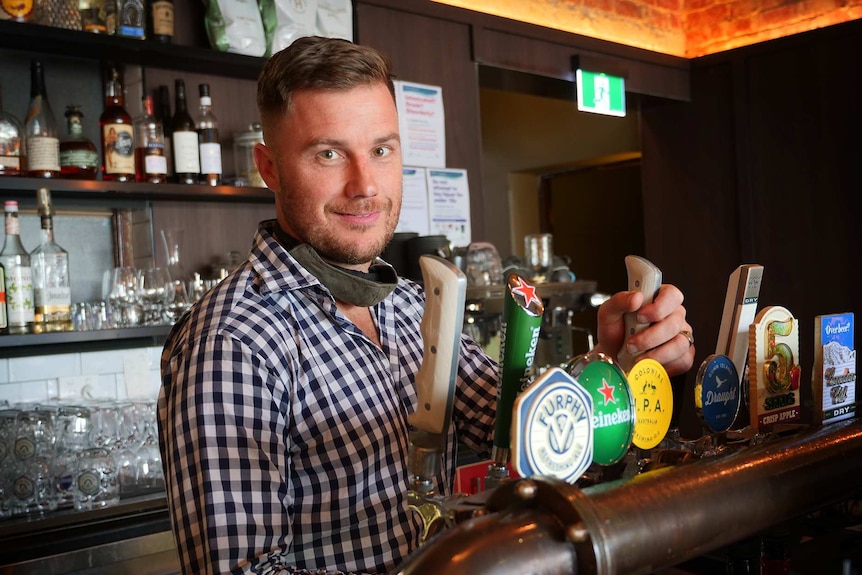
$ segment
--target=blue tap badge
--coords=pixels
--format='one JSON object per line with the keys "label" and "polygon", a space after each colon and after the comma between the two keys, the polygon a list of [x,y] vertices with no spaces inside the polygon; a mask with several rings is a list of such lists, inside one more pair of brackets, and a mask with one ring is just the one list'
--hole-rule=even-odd
{"label": "blue tap badge", "polygon": [[550,476],[572,483],[578,480],[591,463],[593,448],[593,407],[591,394],[561,368],[551,368],[546,371],[518,396],[514,403],[511,435],[513,454],[512,461],[517,472],[523,477],[538,475]]}
{"label": "blue tap badge", "polygon": [[720,433],[727,431],[733,424],[737,416],[741,401],[740,384],[738,375],[734,364],[730,358],[724,355],[717,355],[713,354],[705,359],[700,368],[697,377],[695,393],[696,406],[700,415],[704,422],[713,432]]}

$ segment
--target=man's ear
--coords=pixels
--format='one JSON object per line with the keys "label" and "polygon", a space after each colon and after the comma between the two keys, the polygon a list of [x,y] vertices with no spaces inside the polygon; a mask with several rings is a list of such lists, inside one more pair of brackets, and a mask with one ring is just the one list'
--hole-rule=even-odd
{"label": "man's ear", "polygon": [[279,191],[279,186],[278,173],[273,157],[272,159],[273,151],[262,143],[256,143],[253,149],[254,160],[262,179],[269,189],[275,191]]}

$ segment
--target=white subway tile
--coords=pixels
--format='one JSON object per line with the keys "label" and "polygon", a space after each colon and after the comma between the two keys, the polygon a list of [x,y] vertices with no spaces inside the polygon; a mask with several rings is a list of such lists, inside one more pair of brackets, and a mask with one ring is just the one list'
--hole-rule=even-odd
{"label": "white subway tile", "polygon": [[114,374],[123,372],[123,357],[126,350],[107,350],[109,351],[89,352],[81,353],[82,374]]}
{"label": "white subway tile", "polygon": [[15,358],[9,359],[9,381],[16,382],[54,379],[64,376],[81,375],[79,354],[57,354],[50,355]]}
{"label": "white subway tile", "polygon": [[18,393],[19,397],[17,401],[22,402],[47,402],[50,398],[48,390],[48,380],[34,380],[30,381],[17,383],[19,389]]}
{"label": "white subway tile", "polygon": [[8,359],[0,359],[0,384],[4,384],[9,382],[8,367]]}

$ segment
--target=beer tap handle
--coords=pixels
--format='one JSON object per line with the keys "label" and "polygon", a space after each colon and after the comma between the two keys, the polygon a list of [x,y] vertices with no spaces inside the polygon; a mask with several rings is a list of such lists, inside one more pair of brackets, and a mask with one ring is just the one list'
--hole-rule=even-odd
{"label": "beer tap handle", "polygon": [[[644,296],[643,305],[652,303],[662,283],[662,271],[648,260],[642,257],[634,255],[630,255],[625,257],[625,263],[627,270],[629,291],[640,291]],[[637,312],[631,312],[624,315],[625,333],[626,339],[645,329],[650,324],[641,324],[637,322]],[[630,371],[636,360],[637,354],[628,353],[624,345],[618,354],[617,359],[620,366],[626,373]]]}

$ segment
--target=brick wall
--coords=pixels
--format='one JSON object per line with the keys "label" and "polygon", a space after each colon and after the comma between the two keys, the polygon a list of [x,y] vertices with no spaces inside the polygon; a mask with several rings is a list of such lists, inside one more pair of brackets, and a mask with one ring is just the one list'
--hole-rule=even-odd
{"label": "brick wall", "polygon": [[637,47],[678,56],[696,57],[851,20],[862,18],[862,0],[529,0],[434,0],[442,3]]}

